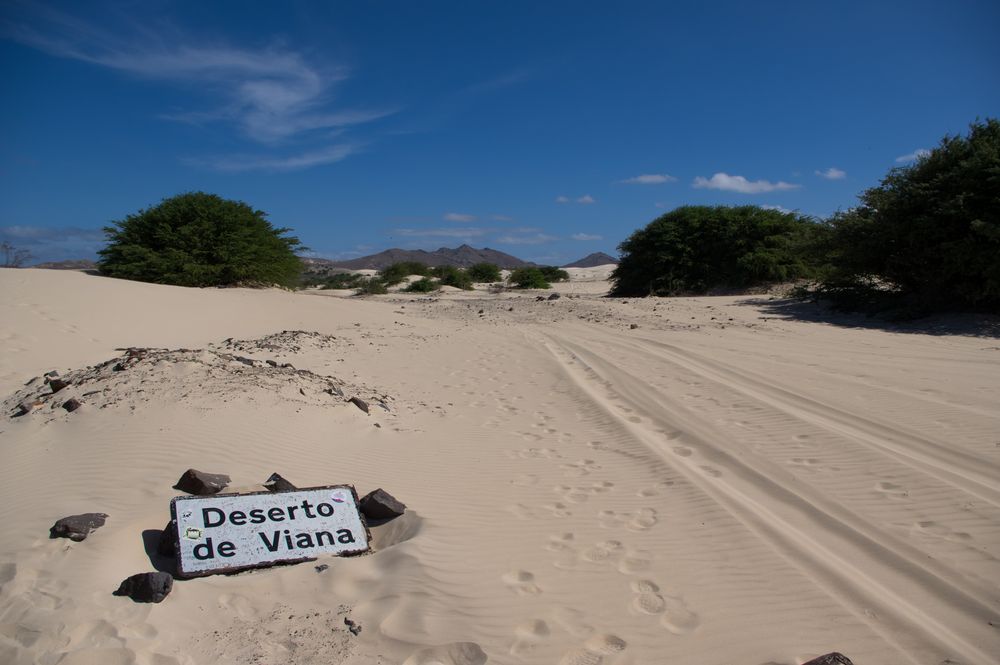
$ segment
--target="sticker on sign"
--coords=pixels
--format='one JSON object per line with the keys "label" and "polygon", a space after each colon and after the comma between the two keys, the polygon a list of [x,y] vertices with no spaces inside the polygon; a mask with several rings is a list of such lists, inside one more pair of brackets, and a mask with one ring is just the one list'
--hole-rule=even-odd
{"label": "sticker on sign", "polygon": [[312,559],[323,554],[343,555],[358,554],[369,550],[369,531],[359,511],[356,492],[350,484],[302,489],[289,492],[260,492],[192,497],[176,497],[171,502],[171,514],[177,525],[177,550],[179,572],[182,576],[189,577]]}

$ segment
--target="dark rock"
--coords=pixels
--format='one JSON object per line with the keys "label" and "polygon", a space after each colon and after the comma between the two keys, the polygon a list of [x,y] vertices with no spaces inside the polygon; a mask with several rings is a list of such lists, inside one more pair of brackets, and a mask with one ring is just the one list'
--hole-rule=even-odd
{"label": "dark rock", "polygon": [[72,412],[76,410],[82,406],[81,402],[75,398],[71,398],[62,404],[62,408],[68,412]]}
{"label": "dark rock", "polygon": [[176,536],[177,526],[175,520],[170,520],[161,532],[157,545],[157,553],[162,556],[167,557],[174,557],[176,554],[177,534]]}
{"label": "dark rock", "polygon": [[538,301],[543,301],[545,300],[545,296],[544,296],[538,295],[540,296],[536,296],[535,300]]}
{"label": "dark rock", "polygon": [[349,401],[367,414],[369,411],[369,406],[367,402],[357,397],[352,397]]}
{"label": "dark rock", "polygon": [[359,508],[366,518],[372,520],[388,520],[402,515],[406,509],[406,506],[384,490],[379,488],[364,496],[359,503]]}
{"label": "dark rock", "polygon": [[53,394],[58,392],[63,389],[69,385],[69,383],[61,379],[57,378],[52,378],[47,382]]}
{"label": "dark rock", "polygon": [[210,495],[218,493],[228,485],[231,481],[230,476],[223,474],[213,474],[201,472],[192,468],[187,470],[172,488],[195,495]]}
{"label": "dark rock", "polygon": [[804,665],[853,665],[851,660],[839,652],[832,652],[818,657],[803,664]]}
{"label": "dark rock", "polygon": [[633,323],[629,325],[630,329],[638,329],[640,325]]}
{"label": "dark rock", "polygon": [[345,617],[344,622],[350,632],[354,635],[358,635],[362,629],[361,625],[355,622],[348,617]]}
{"label": "dark rock", "polygon": [[553,294],[549,295],[547,299],[550,301],[559,299],[561,297],[559,293],[551,293]]}
{"label": "dark rock", "polygon": [[294,491],[298,489],[297,487],[284,478],[276,472],[271,474],[267,480],[263,484],[270,492],[281,492]]}
{"label": "dark rock", "polygon": [[108,515],[101,513],[87,513],[60,518],[50,529],[50,538],[56,538],[63,537],[68,538],[76,542],[83,541],[91,532],[104,525]]}
{"label": "dark rock", "polygon": [[268,366],[273,367],[278,367],[278,363],[277,362],[273,360],[268,359],[264,361]]}
{"label": "dark rock", "polygon": [[331,386],[324,391],[331,395],[335,395],[340,397],[344,397],[344,393],[339,387],[335,386]]}
{"label": "dark rock", "polygon": [[59,376],[59,372],[55,370],[50,370],[52,371],[45,372],[43,376],[46,380],[57,377]]}
{"label": "dark rock", "polygon": [[26,399],[19,403],[13,414],[14,417],[18,417],[29,414],[35,409],[42,405],[42,401],[35,399]]}
{"label": "dark rock", "polygon": [[136,602],[146,602],[159,603],[172,591],[173,579],[169,573],[161,572],[148,572],[133,575],[124,580],[113,595],[119,596],[127,596]]}
{"label": "dark rock", "polygon": [[329,564],[321,564],[314,567],[317,573],[321,573],[329,568]]}

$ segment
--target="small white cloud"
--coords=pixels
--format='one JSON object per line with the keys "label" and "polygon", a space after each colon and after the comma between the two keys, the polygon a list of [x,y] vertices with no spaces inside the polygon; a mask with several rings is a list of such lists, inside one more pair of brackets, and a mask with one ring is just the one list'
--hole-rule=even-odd
{"label": "small white cloud", "polygon": [[831,167],[822,171],[818,170],[814,171],[816,175],[829,180],[840,180],[846,178],[846,172],[840,169],[833,167]]}
{"label": "small white cloud", "polygon": [[676,178],[667,174],[644,174],[620,181],[623,184],[634,184],[647,185],[662,184],[676,181]]}
{"label": "small white cloud", "polygon": [[506,215],[497,214],[493,214],[490,218],[496,221],[507,222],[512,222],[515,220],[511,217]]}
{"label": "small white cloud", "polygon": [[907,163],[915,161],[930,154],[930,151],[926,149],[917,149],[911,153],[899,156],[895,160],[896,163]]}
{"label": "small white cloud", "polygon": [[576,199],[576,203],[587,205],[596,203],[596,201],[591,195],[587,194]]}
{"label": "small white cloud", "polygon": [[780,191],[797,189],[801,186],[781,181],[774,183],[765,180],[749,181],[745,177],[737,175],[733,176],[720,172],[715,174],[709,179],[700,176],[695,178],[692,187],[698,188],[712,189],[750,194],[775,191]]}
{"label": "small white cloud", "polygon": [[531,245],[542,244],[557,240],[556,237],[540,233],[528,235],[505,235],[496,239],[496,242],[500,244],[523,245]]}
{"label": "small white cloud", "polygon": [[189,164],[224,172],[267,171],[293,171],[338,162],[352,154],[355,150],[351,145],[334,145],[326,148],[296,155],[274,157],[246,155],[235,155],[210,158],[194,158],[182,160]]}
{"label": "small white cloud", "polygon": [[464,227],[462,228],[445,228],[411,229],[405,228],[395,229],[392,233],[398,236],[420,238],[420,237],[469,238],[474,238],[481,237],[489,233],[489,229]]}
{"label": "small white cloud", "polygon": [[569,203],[570,199],[568,197],[564,196],[557,196],[555,200],[556,203],[565,204]]}
{"label": "small white cloud", "polygon": [[572,239],[579,241],[590,241],[601,240],[603,239],[601,235],[582,233],[576,233],[571,235]]}
{"label": "small white cloud", "polygon": [[444,215],[444,220],[448,221],[457,222],[471,222],[477,220],[475,215],[451,212]]}
{"label": "small white cloud", "polygon": [[784,213],[790,213],[794,212],[794,211],[779,205],[761,205],[760,207],[766,210],[773,210],[778,211]]}

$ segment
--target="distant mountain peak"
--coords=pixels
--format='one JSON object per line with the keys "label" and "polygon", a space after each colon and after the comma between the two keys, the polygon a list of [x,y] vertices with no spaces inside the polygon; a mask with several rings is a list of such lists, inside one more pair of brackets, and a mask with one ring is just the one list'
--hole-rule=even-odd
{"label": "distant mountain peak", "polygon": [[603,252],[594,252],[574,262],[561,266],[564,268],[587,268],[611,264],[618,264],[619,260]]}

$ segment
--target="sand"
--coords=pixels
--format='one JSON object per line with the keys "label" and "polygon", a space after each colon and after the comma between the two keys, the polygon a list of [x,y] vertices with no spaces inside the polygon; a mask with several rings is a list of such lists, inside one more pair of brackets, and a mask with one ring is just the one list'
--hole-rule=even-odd
{"label": "sand", "polygon": [[[1000,651],[1000,345],[989,322],[908,329],[881,327],[868,321],[834,322],[817,311],[761,296],[628,300],[605,298],[607,268],[573,270],[573,281],[548,292],[459,292],[350,298],[341,292],[178,288],[128,282],[63,271],[0,269],[0,397],[7,412],[0,414],[0,518],[0,662],[15,664],[383,663],[621,665],[651,663],[794,665],[836,649],[860,664],[994,664]],[[301,487],[351,482],[361,494],[382,486],[409,506],[406,516],[373,529],[374,554],[178,582],[161,604],[139,604],[111,594],[125,577],[164,565],[151,550],[167,518],[175,480],[189,467],[231,475],[235,491],[255,491],[274,470]],[[81,543],[47,537],[55,519],[81,512],[106,512],[108,523]],[[38,377],[51,369],[79,380],[26,416],[9,417],[19,398],[44,391]],[[322,389],[331,383],[376,405],[369,414]],[[120,372],[103,365],[131,347],[153,348]],[[235,356],[292,364],[294,369],[240,363]],[[73,396],[84,404],[71,414],[58,407]],[[346,630],[345,617],[363,627],[357,637]]]}

